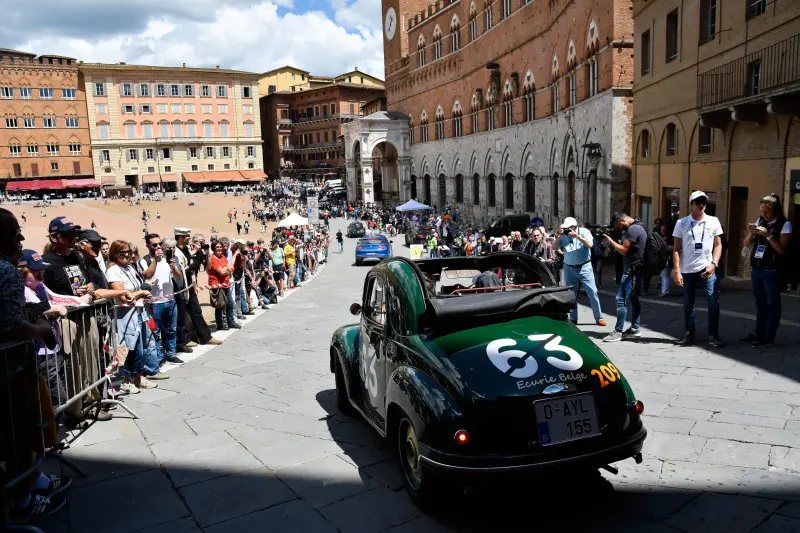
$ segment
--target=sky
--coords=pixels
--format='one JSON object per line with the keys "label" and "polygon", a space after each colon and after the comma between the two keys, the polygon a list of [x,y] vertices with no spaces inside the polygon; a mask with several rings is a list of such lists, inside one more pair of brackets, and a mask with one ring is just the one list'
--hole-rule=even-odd
{"label": "sky", "polygon": [[37,54],[54,54],[68,56],[87,62],[143,64],[171,66],[220,67],[256,72],[262,72],[288,64],[308,71],[316,75],[333,76],[355,68],[384,79],[380,0],[69,0],[28,0],[24,2],[0,0],[4,21],[0,28],[0,47],[21,50]]}

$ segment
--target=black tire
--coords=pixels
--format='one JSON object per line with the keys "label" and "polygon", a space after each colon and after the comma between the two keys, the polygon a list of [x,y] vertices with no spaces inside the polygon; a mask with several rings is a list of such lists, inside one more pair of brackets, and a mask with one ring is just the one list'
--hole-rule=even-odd
{"label": "black tire", "polygon": [[350,404],[346,389],[343,372],[340,361],[337,354],[334,354],[335,360],[334,362],[335,366],[335,376],[336,398],[337,407],[342,414],[347,415],[351,414],[353,411],[352,405]]}
{"label": "black tire", "polygon": [[355,265],[357,266],[361,266],[362,264],[362,260],[360,259],[356,259],[355,261]]}
{"label": "black tire", "polygon": [[440,506],[443,495],[437,482],[426,474],[426,468],[419,458],[418,442],[413,424],[403,412],[399,418],[396,435],[396,442],[399,464],[404,486],[413,502],[423,510],[432,510]]}

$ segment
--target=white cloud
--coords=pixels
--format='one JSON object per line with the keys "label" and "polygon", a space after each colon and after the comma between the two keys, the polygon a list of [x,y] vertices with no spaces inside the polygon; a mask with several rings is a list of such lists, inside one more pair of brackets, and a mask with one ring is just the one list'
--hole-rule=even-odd
{"label": "white cloud", "polygon": [[48,33],[46,38],[31,37],[30,33],[18,43],[8,43],[11,47],[38,53],[55,53],[72,56],[87,62],[95,62],[164,65],[214,66],[260,72],[289,63],[319,75],[333,75],[350,70],[356,64],[360,70],[382,78],[384,74],[379,0],[358,0],[337,10],[334,21],[322,11],[292,12],[283,10],[292,5],[292,0],[263,0],[249,5],[222,1],[213,12],[202,18],[189,19],[176,12],[149,18],[144,26],[121,30],[115,33],[92,36],[87,28],[85,37],[73,31]]}

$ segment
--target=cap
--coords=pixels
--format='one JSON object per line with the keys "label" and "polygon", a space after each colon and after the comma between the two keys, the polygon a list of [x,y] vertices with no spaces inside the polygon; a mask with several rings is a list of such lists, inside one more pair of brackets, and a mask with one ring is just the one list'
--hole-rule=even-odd
{"label": "cap", "polygon": [[179,227],[175,227],[173,230],[175,236],[190,236],[191,232],[191,228]]}
{"label": "cap", "polygon": [[574,226],[577,226],[578,224],[576,219],[572,217],[567,217],[561,225],[562,230],[563,229],[570,228]]}
{"label": "cap", "polygon": [[690,195],[689,202],[691,203],[695,201],[697,199],[702,197],[707,199],[707,195],[705,192],[701,191],[697,190],[699,191],[695,191]]}
{"label": "cap", "polygon": [[22,251],[22,256],[17,263],[19,267],[26,267],[32,270],[42,271],[51,265],[43,261],[41,255],[33,250],[27,249]]}
{"label": "cap", "polygon": [[77,232],[78,240],[85,240],[90,242],[99,243],[105,239],[96,231],[92,229],[84,229]]}
{"label": "cap", "polygon": [[60,216],[55,218],[50,222],[49,227],[49,233],[56,233],[65,232],[73,230],[79,230],[80,226],[74,224],[68,217],[64,216]]}

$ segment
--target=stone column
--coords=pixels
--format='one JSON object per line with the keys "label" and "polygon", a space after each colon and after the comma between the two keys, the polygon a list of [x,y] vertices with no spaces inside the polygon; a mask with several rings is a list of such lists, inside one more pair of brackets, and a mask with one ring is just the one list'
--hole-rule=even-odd
{"label": "stone column", "polygon": [[359,179],[358,172],[359,161],[355,159],[349,158],[346,161],[346,184],[348,200],[353,201],[357,198],[357,189],[360,185],[358,182]]}
{"label": "stone column", "polygon": [[363,189],[363,201],[367,204],[374,204],[375,198],[374,198],[373,175],[373,161],[371,157],[362,157],[361,162],[361,185]]}
{"label": "stone column", "polygon": [[411,177],[410,172],[411,158],[406,156],[407,157],[398,157],[397,163],[398,179],[400,186],[400,204],[404,203],[411,199]]}

